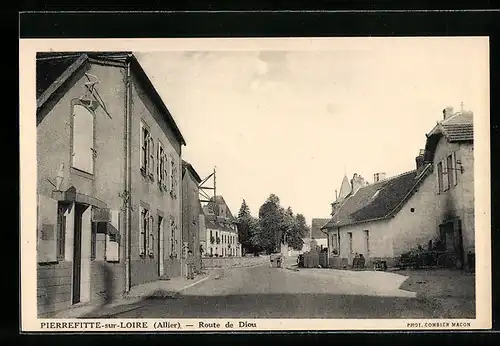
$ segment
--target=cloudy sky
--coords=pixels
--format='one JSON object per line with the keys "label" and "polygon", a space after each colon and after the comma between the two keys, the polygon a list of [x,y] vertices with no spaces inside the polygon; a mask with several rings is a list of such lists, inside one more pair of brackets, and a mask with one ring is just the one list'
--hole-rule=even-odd
{"label": "cloudy sky", "polygon": [[448,105],[460,109],[461,102],[477,116],[488,116],[488,45],[484,39],[388,39],[349,39],[349,45],[333,40],[322,45],[320,49],[283,49],[268,47],[249,50],[217,50],[145,52],[137,53],[140,61],[169,108],[187,141],[187,146],[183,148],[183,158],[193,164],[200,176],[205,177],[217,166],[217,193],[223,195],[235,215],[244,198],[255,216],[271,192],[278,195],[283,205],[304,214],[309,224],[312,217],[328,217],[331,203],[344,175],[350,178],[356,172],[372,182],[374,172],[384,172],[390,176],[414,169],[416,155],[425,143],[425,136],[442,116],[442,109]]}

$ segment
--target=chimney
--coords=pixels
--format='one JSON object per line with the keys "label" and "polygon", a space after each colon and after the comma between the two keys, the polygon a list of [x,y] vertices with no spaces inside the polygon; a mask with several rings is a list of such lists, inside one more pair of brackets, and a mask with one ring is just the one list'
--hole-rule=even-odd
{"label": "chimney", "polygon": [[352,191],[353,195],[354,194],[362,187],[366,186],[364,178],[356,173],[354,173],[353,178],[351,181]]}
{"label": "chimney", "polygon": [[374,176],[374,183],[376,183],[385,179],[386,177],[386,173],[382,172],[378,172],[380,173],[375,173]]}
{"label": "chimney", "polygon": [[415,159],[416,161],[416,167],[417,171],[423,166],[424,162],[424,153],[425,153],[424,149],[420,149],[419,154]]}
{"label": "chimney", "polygon": [[338,202],[335,202],[331,203],[332,210],[331,212],[331,216],[335,216],[334,215],[338,209],[339,204]]}
{"label": "chimney", "polygon": [[452,115],[453,115],[453,107],[445,107],[447,108],[443,109],[443,119],[446,119]]}

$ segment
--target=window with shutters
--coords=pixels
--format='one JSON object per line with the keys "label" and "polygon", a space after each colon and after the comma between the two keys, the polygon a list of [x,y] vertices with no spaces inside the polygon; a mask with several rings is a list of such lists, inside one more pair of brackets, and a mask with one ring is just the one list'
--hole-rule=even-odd
{"label": "window with shutters", "polygon": [[175,218],[171,217],[170,220],[170,258],[173,259],[178,257],[177,249],[178,247],[177,230],[177,226]]}
{"label": "window with shutters", "polygon": [[438,194],[442,192],[443,192],[443,169],[442,162],[439,162],[437,165],[436,173],[437,177],[438,189]]}
{"label": "window with shutters", "polygon": [[452,153],[450,156],[451,163],[450,168],[451,166],[451,173],[450,182],[451,180],[450,186],[452,187],[457,185],[458,181],[458,171],[461,170],[457,167],[457,163],[456,152],[452,152]]}
{"label": "window with shutters", "polygon": [[150,136],[148,128],[146,127],[144,123],[141,123],[141,157],[140,155],[141,161],[141,166],[140,166],[142,174],[146,176],[148,172],[149,163],[148,165],[149,157],[149,136]]}
{"label": "window with shutters", "polygon": [[150,214],[149,210],[143,207],[140,207],[140,221],[139,244],[139,254],[140,256],[144,256],[146,255],[146,251],[148,247],[148,235],[150,231]]}
{"label": "window with shutters", "polygon": [[151,135],[149,127],[141,120],[141,142],[140,167],[142,175],[150,180],[154,180],[155,164],[155,158],[154,141]]}
{"label": "window with shutters", "polygon": [[78,170],[91,174],[93,174],[94,168],[94,161],[96,153],[94,146],[94,114],[88,109],[82,105],[76,103],[73,107],[72,141],[72,167]]}
{"label": "window with shutters", "polygon": [[91,260],[101,261],[105,259],[106,245],[107,226],[107,222],[92,222],[91,231],[92,229],[91,236]]}
{"label": "window with shutters", "polygon": [[154,257],[154,246],[155,242],[154,227],[154,219],[152,215],[149,215],[148,234],[147,249],[148,247],[148,254],[150,257]]}
{"label": "window with shutters", "polygon": [[452,155],[449,155],[446,159],[447,175],[446,179],[447,183],[447,189],[450,189],[453,185],[454,187],[453,180],[453,160]]}
{"label": "window with shutters", "polygon": [[177,177],[178,173],[176,161],[172,155],[170,155],[170,182],[171,184],[170,189],[170,193],[173,198],[177,198]]}
{"label": "window with shutters", "polygon": [[167,191],[168,189],[168,183],[167,185],[168,177],[168,161],[166,153],[162,143],[159,140],[158,144],[157,153],[157,177],[159,189],[163,191]]}
{"label": "window with shutters", "polygon": [[148,176],[152,182],[154,180],[155,164],[155,160],[154,155],[155,157],[154,141],[152,137],[150,135],[149,139],[149,143],[148,151],[149,155],[148,168]]}

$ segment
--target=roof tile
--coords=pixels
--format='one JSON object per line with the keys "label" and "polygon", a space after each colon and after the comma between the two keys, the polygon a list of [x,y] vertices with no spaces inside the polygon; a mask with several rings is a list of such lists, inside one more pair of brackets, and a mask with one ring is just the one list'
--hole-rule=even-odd
{"label": "roof tile", "polygon": [[[422,180],[418,175],[418,171],[414,170],[361,188],[353,195],[348,196],[342,205],[325,227],[338,227],[389,217],[413,191],[415,186],[419,184]],[[430,171],[428,166],[427,169],[420,177],[424,177]]]}

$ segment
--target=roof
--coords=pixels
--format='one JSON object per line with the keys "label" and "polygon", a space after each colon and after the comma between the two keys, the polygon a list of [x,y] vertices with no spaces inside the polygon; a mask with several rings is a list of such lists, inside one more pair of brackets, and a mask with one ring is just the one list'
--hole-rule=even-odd
{"label": "roof", "polygon": [[435,127],[425,136],[427,137],[424,156],[424,162],[433,162],[434,158],[434,154],[440,138],[443,137],[449,142],[473,143],[473,113],[469,111],[464,111],[455,114],[442,121],[437,123]]}
{"label": "roof", "polygon": [[438,123],[431,132],[427,135],[428,137],[437,134],[441,134],[446,137],[449,142],[468,141],[473,141],[473,113],[469,111],[462,111],[464,112],[459,112],[439,122]]}
{"label": "roof", "polygon": [[235,233],[235,229],[231,228],[234,224],[231,220],[227,219],[228,220],[222,220],[213,215],[205,215],[205,227],[206,229],[210,229]]}
{"label": "roof", "polygon": [[210,198],[209,202],[205,205],[205,208],[209,210],[213,210],[214,204],[218,205],[217,206],[221,205],[225,205],[228,217],[228,219],[232,221],[232,222],[236,221],[229,207],[222,196],[218,195],[219,196],[215,196],[215,204],[214,201],[214,197]]}
{"label": "roof", "polygon": [[187,145],[184,138],[171,114],[146,73],[133,53],[129,52],[44,52],[42,53],[37,53],[36,71],[36,83],[37,109],[43,106],[56,92],[61,87],[82,67],[87,63],[95,60],[112,63],[121,63],[130,62],[130,66],[131,70],[136,76],[141,85],[152,101],[160,110],[163,115],[165,120],[171,127],[174,133],[182,145]]}
{"label": "roof", "polygon": [[414,170],[399,175],[379,182],[362,187],[354,194],[349,195],[330,220],[323,228],[333,228],[361,223],[378,220],[386,219],[396,214],[406,202],[413,194],[418,186],[430,172],[431,165],[429,163],[421,172]]}
{"label": "roof", "polygon": [[183,168],[188,170],[193,176],[196,180],[198,184],[201,183],[202,180],[194,168],[191,164],[184,160],[182,160],[182,166]]}
{"label": "roof", "polygon": [[330,219],[328,218],[314,218],[312,219],[311,228],[311,233],[310,237],[316,239],[327,238],[327,235],[323,232],[321,230],[322,227],[328,223]]}

